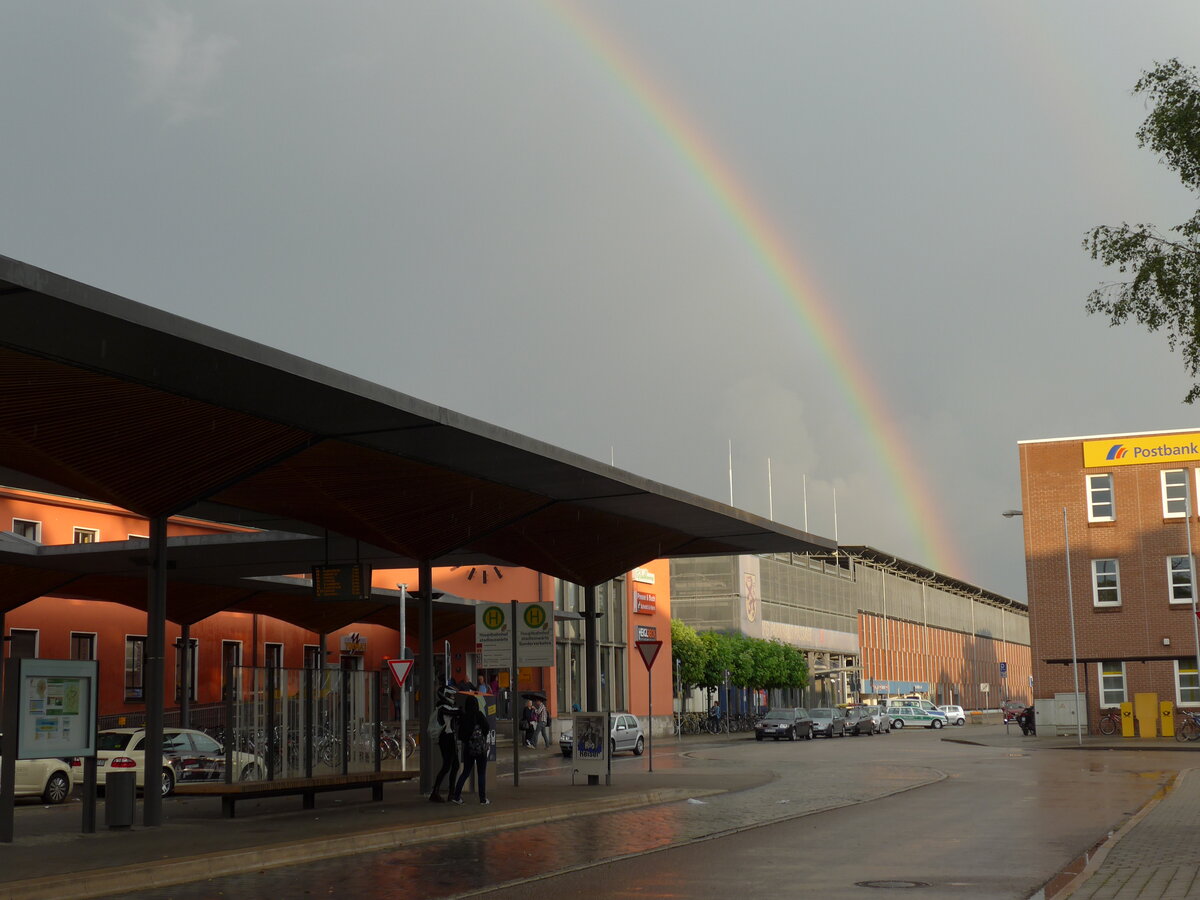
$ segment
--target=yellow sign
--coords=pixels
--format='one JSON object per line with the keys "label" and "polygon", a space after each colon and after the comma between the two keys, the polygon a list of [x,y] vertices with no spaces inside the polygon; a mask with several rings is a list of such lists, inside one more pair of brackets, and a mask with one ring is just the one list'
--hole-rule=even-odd
{"label": "yellow sign", "polygon": [[525,608],[524,617],[525,624],[531,628],[540,628],[547,622],[547,617],[544,609],[539,605],[530,604]]}
{"label": "yellow sign", "polygon": [[1083,442],[1084,468],[1092,468],[1159,463],[1167,462],[1200,460],[1200,433],[1180,434],[1119,438]]}

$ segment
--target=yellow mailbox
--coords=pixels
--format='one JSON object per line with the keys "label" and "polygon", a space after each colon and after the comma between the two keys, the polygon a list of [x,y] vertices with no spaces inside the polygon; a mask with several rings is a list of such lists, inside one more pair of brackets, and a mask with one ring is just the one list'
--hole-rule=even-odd
{"label": "yellow mailbox", "polygon": [[1172,701],[1161,701],[1159,706],[1161,733],[1163,737],[1173,737],[1175,734],[1174,707]]}

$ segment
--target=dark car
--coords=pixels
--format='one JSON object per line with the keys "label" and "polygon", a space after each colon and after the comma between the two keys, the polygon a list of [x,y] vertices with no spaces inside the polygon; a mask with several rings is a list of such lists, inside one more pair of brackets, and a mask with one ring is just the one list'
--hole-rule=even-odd
{"label": "dark car", "polygon": [[783,738],[793,741],[800,740],[811,740],[813,735],[813,720],[804,708],[772,708],[755,726],[755,736],[758,742],[770,737],[777,741]]}
{"label": "dark car", "polygon": [[813,722],[813,734],[827,737],[842,736],[846,733],[846,721],[843,710],[834,708],[814,708],[809,711]]}
{"label": "dark car", "polygon": [[870,735],[876,733],[877,729],[875,720],[870,709],[864,706],[846,708],[844,727],[846,731],[855,735],[865,734]]}

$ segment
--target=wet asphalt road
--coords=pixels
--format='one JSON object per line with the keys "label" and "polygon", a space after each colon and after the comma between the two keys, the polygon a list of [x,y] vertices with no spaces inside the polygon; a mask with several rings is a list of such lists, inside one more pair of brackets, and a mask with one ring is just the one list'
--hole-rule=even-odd
{"label": "wet asphalt road", "polygon": [[[427,898],[486,894],[497,898],[644,897],[730,898],[748,892],[778,896],[859,897],[877,892],[860,884],[880,881],[881,895],[1027,898],[1063,866],[1134,814],[1190,755],[1151,752],[1026,751],[943,742],[935,732],[909,730],[889,735],[788,744],[740,742],[699,747],[689,743],[683,756],[669,740],[656,741],[655,769],[691,764],[709,768],[770,767],[777,777],[771,784],[738,793],[489,834],[179,886],[137,895],[147,898],[366,896],[385,898]],[[542,758],[523,768],[522,778],[568,778],[558,758]],[[645,767],[644,760],[622,759],[614,763],[614,780],[625,766]]]}

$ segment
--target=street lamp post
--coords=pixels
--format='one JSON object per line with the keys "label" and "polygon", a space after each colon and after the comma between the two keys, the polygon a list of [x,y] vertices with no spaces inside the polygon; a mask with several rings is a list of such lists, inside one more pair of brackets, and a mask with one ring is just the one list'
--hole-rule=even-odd
{"label": "street lamp post", "polygon": [[[1079,703],[1080,691],[1073,595],[1070,554],[1070,544],[1067,509],[1064,505],[1062,509],[1064,536],[1064,550],[1066,566],[1066,576],[1067,598],[1071,638],[1072,663],[1074,686],[1075,708],[1078,744],[1082,744],[1082,720]],[[1023,516],[1023,510],[1012,509],[1002,512],[1003,517],[1010,518],[1017,516]]]}

